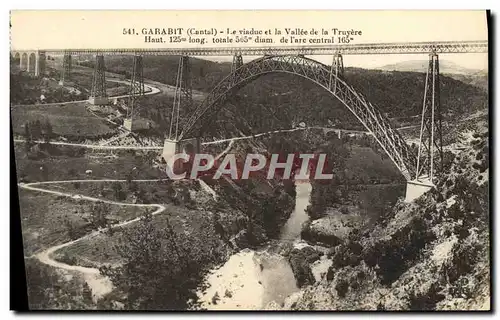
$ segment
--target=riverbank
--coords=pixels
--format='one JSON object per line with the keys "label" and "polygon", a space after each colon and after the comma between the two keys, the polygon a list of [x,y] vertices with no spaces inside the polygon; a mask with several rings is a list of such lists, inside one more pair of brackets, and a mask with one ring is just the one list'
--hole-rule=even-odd
{"label": "riverbank", "polygon": [[288,260],[287,253],[294,248],[301,248],[300,241],[300,236],[303,224],[309,219],[306,212],[312,187],[310,183],[300,183],[296,187],[295,207],[287,221],[281,228],[279,235],[279,240],[275,240],[256,250],[244,249],[234,254],[221,266],[210,271],[205,279],[204,284],[197,294],[199,298],[200,308],[210,310],[261,310],[271,303],[282,304],[288,296],[299,290],[292,266]]}

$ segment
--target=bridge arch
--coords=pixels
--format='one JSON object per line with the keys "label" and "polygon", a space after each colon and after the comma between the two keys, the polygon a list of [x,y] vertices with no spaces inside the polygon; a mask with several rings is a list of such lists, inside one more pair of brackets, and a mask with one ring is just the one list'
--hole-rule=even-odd
{"label": "bridge arch", "polygon": [[11,51],[11,54],[15,62],[19,62],[19,67],[21,71],[25,71],[36,77],[42,75],[45,71],[45,66],[46,56],[45,51],[36,50],[32,50],[26,51],[21,50],[19,51]]}
{"label": "bridge arch", "polygon": [[20,59],[20,69],[24,71],[27,71],[28,69],[28,53],[25,52],[21,54]]}
{"label": "bridge arch", "polygon": [[36,68],[37,58],[35,53],[33,52],[31,52],[28,56],[28,67],[27,71],[30,72],[34,72]]}
{"label": "bridge arch", "polygon": [[299,76],[311,81],[324,89],[340,101],[363,125],[374,137],[378,143],[409,182],[415,174],[416,159],[404,140],[395,129],[391,127],[389,120],[359,92],[358,92],[343,79],[337,76],[331,68],[315,60],[299,55],[281,55],[279,56],[265,56],[242,65],[228,75],[215,87],[183,125],[179,140],[184,136],[190,133],[197,121],[211,109],[222,103],[240,88],[263,75],[271,73],[287,73]]}

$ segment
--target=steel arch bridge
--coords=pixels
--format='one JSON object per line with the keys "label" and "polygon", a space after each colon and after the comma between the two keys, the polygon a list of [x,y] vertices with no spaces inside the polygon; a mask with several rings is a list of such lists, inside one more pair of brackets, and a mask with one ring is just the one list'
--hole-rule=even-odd
{"label": "steel arch bridge", "polygon": [[340,101],[364,126],[374,137],[406,179],[410,180],[415,176],[417,159],[411,151],[405,141],[394,128],[392,128],[388,119],[360,93],[358,92],[342,78],[341,63],[334,63],[331,67],[301,55],[282,55],[278,56],[266,56],[241,65],[236,68],[215,87],[184,124],[177,140],[181,140],[192,132],[196,124],[202,116],[215,109],[240,88],[263,75],[271,73],[287,73],[296,75],[311,81],[324,89]]}
{"label": "steel arch bridge", "polygon": [[[435,187],[434,178],[443,171],[442,118],[440,94],[439,54],[488,53],[488,41],[447,41],[391,43],[343,44],[330,45],[263,47],[167,48],[145,49],[49,49],[38,51],[43,58],[46,53],[57,54],[64,54],[61,84],[71,76],[71,55],[95,55],[96,63],[94,71],[94,79],[89,102],[98,105],[105,105],[110,102],[105,93],[105,78],[104,55],[134,55],[134,65],[130,88],[143,85],[144,79],[142,73],[142,63],[137,64],[143,55],[173,55],[180,56],[176,79],[175,92],[169,132],[165,140],[161,158],[167,160],[190,144],[200,150],[200,132],[196,132],[201,125],[200,119],[218,111],[218,107],[237,90],[256,78],[268,73],[284,72],[303,77],[320,86],[343,103],[357,118],[373,136],[407,180],[406,201],[410,202]],[[402,137],[391,126],[387,118],[361,94],[346,82],[343,76],[343,55],[365,55],[367,54],[427,54],[429,61],[426,75],[423,96],[418,152],[415,156]],[[190,61],[190,56],[234,56],[230,74],[217,85],[189,118],[184,121],[180,121],[180,109],[192,110],[193,102]],[[333,57],[333,64],[329,66],[303,56],[328,55]],[[129,104],[133,110],[135,101],[140,99],[144,92],[131,90]],[[128,130],[133,131],[133,111],[124,119],[124,127]],[[242,55],[263,57],[243,65]],[[14,56],[23,52],[12,51]]]}

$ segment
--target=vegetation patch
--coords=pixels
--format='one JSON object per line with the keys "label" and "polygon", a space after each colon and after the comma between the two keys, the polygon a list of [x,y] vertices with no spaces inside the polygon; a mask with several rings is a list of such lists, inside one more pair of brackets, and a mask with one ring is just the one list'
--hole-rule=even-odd
{"label": "vegetation patch", "polygon": [[46,248],[79,238],[99,228],[107,226],[110,224],[128,220],[142,215],[146,211],[142,208],[119,206],[113,206],[102,203],[95,203],[84,200],[79,200],[71,198],[40,193],[36,191],[26,190],[20,189],[20,207],[25,255],[30,255]]}
{"label": "vegetation patch", "polygon": [[[166,173],[159,169],[153,167],[153,163],[158,154],[156,151],[112,150],[94,150],[69,146],[61,146],[46,144],[32,144],[20,143],[15,145],[16,168],[18,179],[22,182],[34,182],[43,181],[101,179],[105,178],[112,179],[152,179],[167,178]],[[81,183],[72,186],[76,188],[85,184]]]}
{"label": "vegetation patch", "polygon": [[115,128],[110,127],[109,123],[96,117],[87,111],[85,103],[69,103],[59,105],[41,105],[19,106],[13,109],[11,113],[13,132],[19,135],[25,135],[25,124],[29,122],[38,121],[45,123],[49,122],[52,126],[53,132],[56,135],[65,137],[72,140],[80,138],[97,138],[109,135],[115,132]]}
{"label": "vegetation patch", "polygon": [[94,310],[98,309],[100,305],[95,303],[93,299],[92,291],[85,281],[81,277],[76,274],[70,274],[62,275],[60,271],[52,267],[41,263],[35,258],[27,258],[25,262],[26,273],[27,277],[28,297],[29,308],[33,310]]}

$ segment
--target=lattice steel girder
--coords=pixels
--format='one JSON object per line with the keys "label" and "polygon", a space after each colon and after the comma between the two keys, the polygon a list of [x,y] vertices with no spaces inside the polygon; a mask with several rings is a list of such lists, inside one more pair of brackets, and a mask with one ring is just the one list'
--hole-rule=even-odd
{"label": "lattice steel girder", "polygon": [[192,94],[192,89],[191,68],[191,64],[189,56],[183,55],[185,56],[181,56],[180,65],[182,69],[182,75],[178,84],[177,88],[180,89],[180,94],[182,94],[182,98],[181,102],[183,107],[190,109],[193,103]]}
{"label": "lattice steel girder", "polygon": [[91,92],[90,96],[92,97],[107,98],[106,88],[105,71],[104,56],[101,54],[96,54],[96,62],[94,70],[92,83]]}
{"label": "lattice steel girder", "polygon": [[172,111],[170,128],[169,133],[169,139],[174,140],[180,140],[179,136],[180,132],[179,133],[180,109],[191,110],[193,102],[192,95],[191,68],[189,56],[181,56],[179,62],[177,75],[176,82],[176,86]]}
{"label": "lattice steel girder", "polygon": [[243,64],[243,59],[241,53],[238,52],[233,56],[233,60],[231,68],[231,74],[233,78],[233,83],[235,82],[238,77],[238,71],[237,71]]}
{"label": "lattice steel girder", "polygon": [[201,56],[232,56],[239,52],[245,56],[282,55],[332,55],[338,53],[345,55],[372,54],[418,54],[435,52],[440,54],[447,53],[483,53],[488,52],[488,41],[484,40],[479,40],[475,41],[447,41],[425,42],[389,43],[345,44],[299,46],[255,47],[226,47],[204,48],[183,48],[123,49],[119,48],[106,50],[88,49],[46,49],[51,54],[60,54],[66,52],[76,55],[83,54],[95,54],[101,52],[111,55],[133,55],[137,54],[146,55],[178,55]]}
{"label": "lattice steel girder", "polygon": [[330,77],[329,88],[333,88],[333,92],[336,92],[337,82],[336,84],[336,79],[340,77],[344,77],[344,69],[343,58],[341,54],[334,54],[332,63],[330,71]]}
{"label": "lattice steel girder", "polygon": [[127,115],[128,118],[132,118],[137,110],[137,102],[145,93],[145,89],[143,73],[143,60],[141,55],[135,55],[133,62],[133,68],[131,76],[129,93]]}
{"label": "lattice steel girder", "polygon": [[336,92],[331,85],[330,79],[332,75],[330,67],[311,59],[300,56],[266,56],[259,59],[254,60],[238,68],[236,83],[232,74],[228,76],[219,83],[198,107],[189,119],[185,122],[179,139],[188,134],[194,126],[207,111],[219,105],[236,90],[258,77],[268,73],[279,72],[291,73],[305,78],[324,88],[342,102],[357,118],[374,137],[408,181],[415,174],[416,158],[412,153],[404,140],[397,131],[392,128],[388,119],[382,114],[358,92],[341,78],[334,75],[336,79]]}
{"label": "lattice steel girder", "polygon": [[71,77],[72,62],[72,58],[71,54],[69,54],[65,53],[63,57],[63,64],[61,76],[61,82],[68,81],[72,78]]}
{"label": "lattice steel girder", "polygon": [[133,67],[133,71],[131,77],[131,84],[130,93],[131,95],[140,96],[144,95],[145,91],[144,79],[143,72],[143,57],[138,55],[137,54],[134,58]]}
{"label": "lattice steel girder", "polygon": [[[427,176],[432,184],[435,174],[442,169],[443,161],[442,134],[442,115],[440,99],[439,59],[437,54],[430,54],[428,68],[425,81],[425,85],[421,119],[421,126],[417,159],[417,166],[415,175],[415,179],[419,179],[420,176]],[[437,151],[438,161],[435,161],[435,149]],[[437,168],[433,165],[438,164]]]}
{"label": "lattice steel girder", "polygon": [[235,72],[237,69],[243,65],[243,60],[242,56],[240,52],[238,52],[233,56],[233,60],[231,69],[231,73]]}

